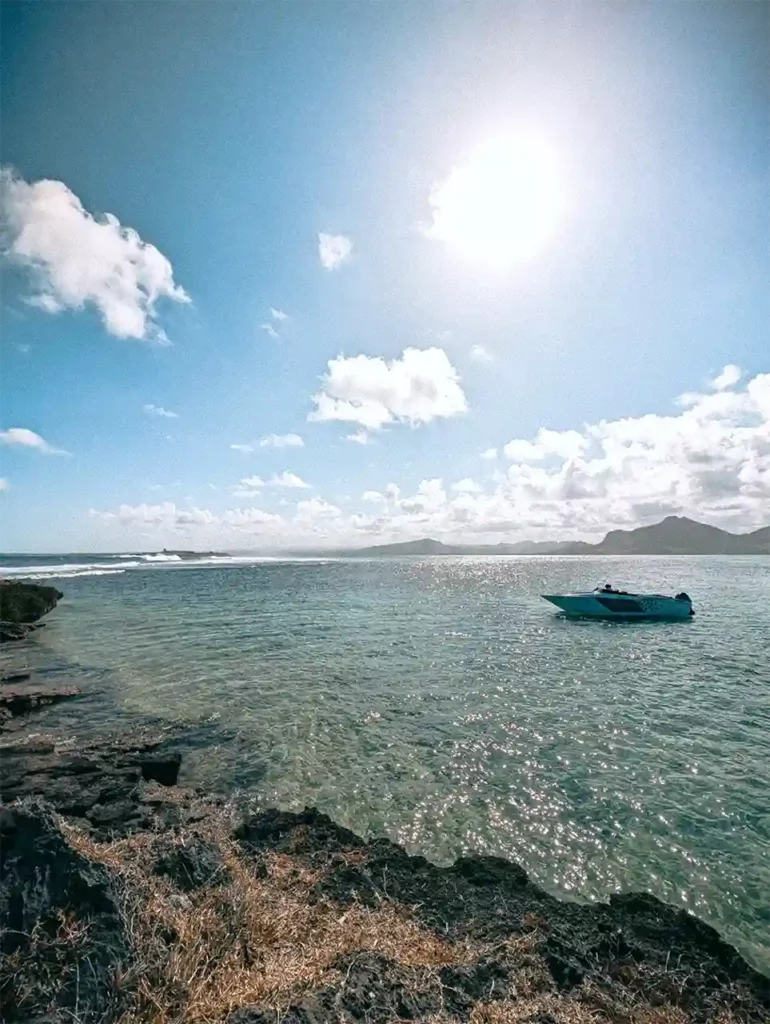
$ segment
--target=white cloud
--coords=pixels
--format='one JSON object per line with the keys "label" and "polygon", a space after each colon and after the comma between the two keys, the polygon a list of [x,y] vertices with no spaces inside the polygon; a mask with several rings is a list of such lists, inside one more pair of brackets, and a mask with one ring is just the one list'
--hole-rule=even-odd
{"label": "white cloud", "polygon": [[174,283],[172,264],[153,244],[144,241],[134,229],[122,225],[114,215],[106,214],[99,220],[86,210],[77,196],[61,181],[43,180],[30,184],[6,168],[0,174],[0,206],[5,252],[8,258],[29,270],[37,292],[27,302],[51,314],[92,304],[98,309],[108,332],[119,338],[167,340],[157,323],[157,302],[164,299],[182,303],[191,301],[185,291]]}
{"label": "white cloud", "polygon": [[270,338],[277,339],[281,337],[277,330],[275,328],[272,323],[266,322],[261,325],[261,330],[267,334]]}
{"label": "white cloud", "polygon": [[721,391],[735,386],[740,380],[742,376],[742,370],[736,364],[726,364],[721,372],[710,383],[712,390]]}
{"label": "white cloud", "polygon": [[279,322],[283,322],[289,319],[289,315],[283,311],[274,307],[270,307],[270,314],[273,319]]}
{"label": "white cloud", "polygon": [[477,494],[483,492],[483,487],[471,478],[464,478],[452,484],[452,490],[459,493],[466,493]]}
{"label": "white cloud", "polygon": [[577,431],[569,430],[560,432],[541,428],[538,432],[534,441],[516,439],[505,445],[503,449],[505,456],[512,461],[529,462],[542,460],[552,456],[558,457],[562,459],[580,455],[588,445],[587,439]]}
{"label": "white cloud", "polygon": [[[141,504],[133,506],[124,503],[114,511],[89,510],[89,515],[109,526],[116,526],[128,529],[150,529],[150,536],[166,536],[181,533],[213,537],[219,537],[241,533],[260,533],[265,526],[279,526],[282,521],[280,516],[254,508],[227,510],[219,514],[195,507],[188,509],[179,508],[174,502],[164,502],[157,505]],[[142,531],[141,536],[148,535]]]}
{"label": "white cloud", "polygon": [[328,362],[328,370],[322,379],[322,390],[312,398],[317,407],[307,418],[318,421],[338,420],[357,423],[369,430],[377,430],[386,424],[401,422],[414,426],[427,423],[437,418],[450,417],[466,412],[467,404],[458,373],[442,348],[417,349],[406,348],[400,357],[389,361],[379,357],[361,355],[350,357],[340,356]]}
{"label": "white cloud", "polygon": [[[132,529],[137,543],[141,531],[150,531],[160,546],[173,546],[174,532],[182,532],[191,544],[226,547],[229,537],[235,546],[336,548],[428,536],[451,541],[484,542],[578,538],[600,539],[608,529],[632,528],[672,514],[685,515],[739,532],[767,524],[770,507],[770,375],[756,375],[737,391],[720,391],[704,395],[693,406],[669,416],[652,414],[596,422],[576,431],[539,431],[520,455],[484,487],[467,477],[446,488],[441,478],[425,478],[413,493],[390,481],[384,489],[366,491],[345,513],[319,496],[297,503],[295,513],[279,516],[253,509],[215,513],[205,509],[180,509],[169,503],[157,506],[122,506],[114,512],[96,513],[104,523]],[[261,493],[278,478],[247,477],[238,485],[248,494]]]}
{"label": "white cloud", "polygon": [[70,453],[51,445],[35,432],[26,428],[13,427],[0,432],[0,443],[29,448],[48,455],[66,455]]}
{"label": "white cloud", "polygon": [[24,303],[30,307],[39,309],[52,315],[62,312],[66,307],[54,295],[48,294],[38,294],[36,295],[28,296],[23,299]]}
{"label": "white cloud", "polygon": [[269,486],[299,489],[309,489],[311,486],[294,473],[287,471],[283,471],[282,473],[274,475],[268,482]]}
{"label": "white cloud", "polygon": [[144,405],[143,410],[147,415],[162,418],[179,418],[179,414],[172,411],[168,410],[163,407],[149,403]]}
{"label": "white cloud", "polygon": [[284,448],[291,447],[304,447],[304,443],[303,439],[300,435],[293,433],[282,435],[270,434],[263,437],[259,443],[260,447]]}
{"label": "white cloud", "polygon": [[323,233],[318,233],[318,251],[321,264],[326,270],[336,270],[351,258],[353,246],[352,240],[343,235],[334,235]]}
{"label": "white cloud", "polygon": [[265,481],[260,477],[255,475],[246,478],[242,478],[233,490],[233,495],[244,497],[252,497],[265,486]]}
{"label": "white cloud", "polygon": [[341,510],[336,506],[327,502],[323,499],[314,497],[310,499],[299,501],[296,507],[295,522],[309,524],[322,520],[336,519],[342,515]]}
{"label": "white cloud", "polygon": [[447,496],[440,478],[422,480],[416,494],[409,498],[400,499],[400,507],[407,512],[435,512],[445,504]]}
{"label": "white cloud", "polygon": [[345,435],[345,440],[362,445],[366,445],[370,443],[370,435],[363,429],[351,434]]}
{"label": "white cloud", "polygon": [[0,491],[4,491],[9,489],[9,481],[5,478],[0,478]]}
{"label": "white cloud", "polygon": [[490,461],[497,459],[498,455],[498,449],[493,447],[487,449],[481,453],[481,458]]}
{"label": "white cloud", "polygon": [[245,443],[234,443],[230,445],[231,449],[239,451],[245,453],[251,453],[255,451],[257,447],[253,444]]}
{"label": "white cloud", "polygon": [[470,358],[475,362],[486,365],[490,365],[494,363],[494,356],[485,346],[478,344],[474,344],[470,350]]}
{"label": "white cloud", "polygon": [[271,487],[297,489],[309,489],[311,486],[294,473],[287,471],[273,475],[270,479],[266,480],[258,476],[243,477],[233,489],[233,494],[242,497],[251,497],[266,487]]}

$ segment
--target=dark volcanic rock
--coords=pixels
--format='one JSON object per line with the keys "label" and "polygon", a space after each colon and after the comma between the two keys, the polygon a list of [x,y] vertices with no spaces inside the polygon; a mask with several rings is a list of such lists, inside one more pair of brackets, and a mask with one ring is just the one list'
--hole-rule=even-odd
{"label": "dark volcanic rock", "polygon": [[0,581],[0,619],[9,623],[33,623],[54,608],[63,595],[60,591],[53,587],[31,583],[11,581]]}
{"label": "dark volcanic rock", "polygon": [[112,881],[106,869],[86,859],[69,845],[49,808],[38,801],[0,810],[0,950],[3,954],[0,969],[0,1016],[9,1022],[39,1019],[39,1007],[47,1007],[51,1020],[99,1021],[109,1015],[115,1001],[114,980],[128,954],[128,944]]}
{"label": "dark volcanic rock", "polygon": [[[430,1019],[467,1020],[472,1007],[480,1000],[488,1001],[511,996],[515,990],[504,965],[489,958],[467,966],[435,970],[402,966],[375,952],[367,951],[343,957],[334,965],[344,977],[340,985],[309,993],[301,1002],[290,1007],[285,1016],[281,1015],[282,1024],[346,1024],[355,1020],[372,1024],[392,1024],[397,1021],[423,1021]],[[257,1007],[244,1007],[226,1017],[227,1024],[276,1024],[275,1010],[266,1012]]]}
{"label": "dark volcanic rock", "polygon": [[170,839],[162,841],[159,854],[154,867],[155,874],[167,876],[179,888],[186,892],[211,884],[226,884],[230,877],[219,850],[215,845],[195,833],[183,842],[174,842]]}
{"label": "dark volcanic rock", "polygon": [[[644,893],[610,897],[609,903],[585,905],[560,901],[530,881],[522,867],[494,857],[461,858],[449,868],[438,867],[381,838],[366,843],[312,808],[298,814],[269,811],[245,821],[234,833],[246,851],[259,857],[271,851],[292,855],[321,870],[316,896],[348,904],[358,901],[376,907],[386,900],[410,906],[416,919],[450,941],[466,938],[492,943],[537,929],[537,951],[559,990],[569,991],[587,979],[610,991],[616,983],[627,995],[623,976],[642,978],[644,995],[668,1003],[675,988],[677,1001],[693,1022],[712,1022],[727,1004],[743,1022],[770,1021],[770,987],[714,929],[687,913]],[[469,969],[447,968],[444,980],[457,995],[456,1011],[461,1012],[465,982],[469,1000],[482,976],[504,988],[505,965],[489,963],[480,974],[481,964]],[[296,1022],[316,1022],[308,1003],[294,1009]]]}
{"label": "dark volcanic rock", "polygon": [[146,781],[156,781],[167,788],[176,785],[181,763],[181,754],[177,752],[163,756],[149,756],[142,759],[141,764],[142,777]]}
{"label": "dark volcanic rock", "polygon": [[44,797],[58,812],[69,816],[86,818],[98,832],[106,833],[135,831],[146,826],[151,818],[172,826],[184,819],[186,808],[178,802],[148,791],[146,779],[155,780],[155,766],[167,766],[157,773],[167,780],[178,775],[181,757],[177,751],[165,751],[168,740],[162,738],[156,740],[144,739],[132,744],[123,740],[63,750],[51,744],[29,747],[24,744],[9,744],[0,748],[0,794],[5,802],[36,796]]}
{"label": "dark volcanic rock", "polygon": [[34,630],[34,626],[30,624],[26,624],[16,623],[4,620],[0,620],[0,642],[9,642],[24,639],[28,634]]}
{"label": "dark volcanic rock", "polygon": [[79,696],[82,692],[76,687],[61,686],[57,687],[48,687],[25,684],[11,686],[0,686],[0,709],[6,709],[12,717],[16,717],[51,704],[57,703],[65,699]]}
{"label": "dark volcanic rock", "polygon": [[[436,975],[424,970],[403,967],[384,957],[372,952],[365,952],[344,958],[336,965],[344,976],[341,986],[309,993],[300,1003],[290,1007],[285,1016],[281,1015],[282,1024],[341,1024],[348,1021],[360,1021],[369,1024],[389,1024],[393,1022],[422,1020],[438,1014],[442,1007],[442,986]],[[265,1012],[255,1007],[245,1007],[226,1017],[227,1024],[275,1024],[275,1011]]]}

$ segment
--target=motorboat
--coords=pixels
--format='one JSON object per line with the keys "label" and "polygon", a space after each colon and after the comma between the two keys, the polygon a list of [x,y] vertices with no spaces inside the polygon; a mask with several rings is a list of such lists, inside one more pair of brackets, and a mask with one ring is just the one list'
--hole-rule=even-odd
{"label": "motorboat", "polygon": [[557,607],[569,617],[628,621],[637,620],[689,620],[694,614],[692,601],[684,591],[674,596],[655,594],[637,594],[615,589],[609,583],[590,592],[559,595],[541,595],[548,601]]}

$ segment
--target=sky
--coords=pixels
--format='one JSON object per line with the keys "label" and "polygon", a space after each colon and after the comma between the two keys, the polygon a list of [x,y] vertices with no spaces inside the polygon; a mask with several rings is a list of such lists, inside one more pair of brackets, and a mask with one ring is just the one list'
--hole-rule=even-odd
{"label": "sky", "polygon": [[767,3],[591,2],[227,2],[93,2],[2,4],[0,509],[3,551],[129,551],[163,547],[264,551],[330,545],[360,546],[425,536],[475,543],[601,536],[679,513],[740,532],[770,522],[770,7]]}

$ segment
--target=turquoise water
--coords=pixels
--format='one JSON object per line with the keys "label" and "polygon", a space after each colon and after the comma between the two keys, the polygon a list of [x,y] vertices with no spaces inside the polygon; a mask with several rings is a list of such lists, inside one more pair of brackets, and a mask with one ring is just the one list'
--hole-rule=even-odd
{"label": "turquoise water", "polygon": [[[359,833],[384,834],[441,863],[469,850],[497,854],[519,861],[546,889],[575,899],[595,899],[617,890],[646,889],[712,922],[758,966],[770,966],[770,657],[770,561],[765,558],[465,558],[133,566],[124,571],[63,569],[65,598],[36,640],[2,652],[5,670],[27,664],[80,681],[89,697],[30,719],[30,728],[86,733],[148,720],[190,723],[193,744],[184,764],[185,782],[244,791],[253,802],[294,808],[313,803]],[[631,588],[689,592],[697,617],[683,624],[566,622],[538,594],[587,587],[606,580]],[[72,576],[74,571],[100,571],[106,575]]]}

